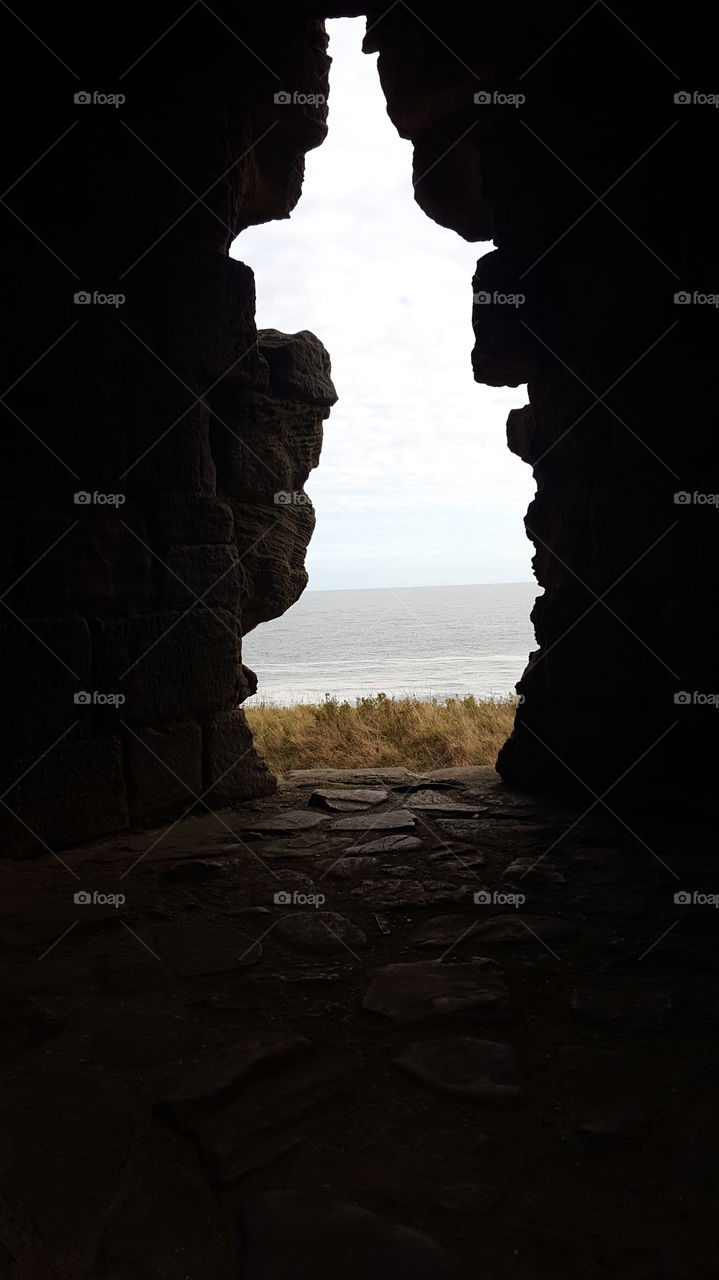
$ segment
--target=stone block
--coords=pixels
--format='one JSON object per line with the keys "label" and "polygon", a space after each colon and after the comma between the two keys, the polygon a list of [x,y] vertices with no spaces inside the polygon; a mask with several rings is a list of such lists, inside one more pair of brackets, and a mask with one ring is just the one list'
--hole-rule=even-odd
{"label": "stone block", "polygon": [[138,611],[148,604],[152,593],[153,564],[148,545],[148,533],[143,515],[134,503],[105,503],[96,499],[109,496],[107,491],[80,490],[89,501],[77,504],[70,495],[67,500],[57,499],[50,503],[32,504],[27,513],[24,559],[31,568],[22,582],[23,597],[31,609],[37,603],[60,612],[113,614]]}
{"label": "stone block", "polygon": [[62,849],[126,829],[129,824],[120,742],[114,737],[63,741],[30,769],[33,760],[25,758],[5,765],[4,773],[21,778],[7,796],[7,802],[18,820],[4,807],[2,815],[4,848],[13,855],[38,855],[47,853],[48,849]]}
{"label": "stone block", "polygon": [[122,718],[132,723],[155,723],[222,710],[233,704],[239,675],[239,645],[236,616],[227,610],[210,610],[201,604],[194,604],[187,612],[173,611],[100,621],[96,625],[98,678],[103,689],[121,691],[126,700],[122,708]]}
{"label": "stone block", "polygon": [[143,284],[158,311],[151,346],[161,359],[203,392],[224,377],[247,387],[265,389],[268,383],[267,367],[258,350],[255,320],[255,286],[253,271],[242,262],[209,248],[187,242],[183,250],[181,267],[178,271],[177,252],[173,245],[158,253],[153,262],[148,262]]}
{"label": "stone block", "polygon": [[87,623],[82,618],[28,618],[24,624],[6,614],[7,620],[0,625],[0,648],[3,654],[3,667],[0,682],[0,715],[4,738],[3,754],[12,757],[46,749],[78,718],[85,724],[86,717],[74,701],[75,694],[91,684],[90,635]]}
{"label": "stone block", "polygon": [[208,606],[224,608],[234,612],[239,606],[241,589],[244,584],[244,575],[235,546],[208,545],[204,546],[177,546],[169,549],[164,557],[162,601],[169,609],[186,609],[195,603],[199,595]]}
{"label": "stone block", "polygon": [[234,519],[232,511],[228,504],[211,495],[203,496],[173,495],[159,497],[153,504],[150,514],[155,542],[161,547],[168,545],[212,545],[233,543]]}
{"label": "stone block", "polygon": [[181,381],[136,345],[131,352],[132,360],[127,371],[124,404],[125,412],[132,425],[128,450],[128,469],[123,481],[129,494],[154,500],[155,495],[187,494],[195,498],[200,495],[213,496],[215,491],[215,469],[209,445],[209,411],[201,397],[205,387],[184,372]]}
{"label": "stone block", "polygon": [[203,791],[211,787],[206,796],[207,802],[214,808],[234,806],[257,796],[271,794],[276,790],[276,780],[258,754],[253,744],[252,734],[242,711],[236,710],[209,718],[204,722],[204,780]]}
{"label": "stone block", "polygon": [[199,724],[189,719],[157,729],[145,726],[125,730],[128,802],[132,825],[139,826],[176,818],[191,806],[202,791],[202,736]]}

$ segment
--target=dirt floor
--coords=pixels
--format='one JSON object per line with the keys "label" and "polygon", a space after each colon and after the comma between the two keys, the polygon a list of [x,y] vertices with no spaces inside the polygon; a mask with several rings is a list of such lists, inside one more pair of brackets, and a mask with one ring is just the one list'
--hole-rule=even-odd
{"label": "dirt floor", "polygon": [[704,1280],[716,1274],[715,1216],[719,1179],[719,1119],[716,840],[710,829],[642,820],[620,822],[601,805],[563,809],[506,790],[492,769],[454,769],[416,778],[403,770],[285,774],[277,796],[156,830],[4,867],[0,922],[2,1062],[0,1187],[0,1278],[10,1280],[490,1280]]}

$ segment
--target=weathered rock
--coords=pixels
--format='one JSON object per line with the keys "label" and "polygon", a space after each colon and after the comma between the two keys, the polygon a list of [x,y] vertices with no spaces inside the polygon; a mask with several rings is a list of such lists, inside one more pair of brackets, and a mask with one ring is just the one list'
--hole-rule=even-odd
{"label": "weathered rock", "polygon": [[429,811],[444,814],[453,814],[476,815],[479,811],[469,804],[458,800],[442,791],[428,790],[420,790],[410,794],[407,798],[406,803],[407,807],[414,810]]}
{"label": "weathered rock", "polygon": [[550,917],[532,915],[522,912],[515,915],[506,915],[496,916],[479,924],[475,937],[483,942],[508,944],[512,943],[545,942],[564,941],[576,933],[577,926],[571,921]]}
{"label": "weathered rock", "polygon": [[249,830],[272,833],[288,831],[300,831],[317,826],[324,820],[324,816],[302,809],[285,810],[273,815],[269,815],[255,819],[244,815],[239,830],[245,829]]}
{"label": "weathered rock", "polygon": [[422,847],[422,841],[416,837],[403,835],[390,835],[374,840],[362,841],[362,843],[353,845],[347,848],[346,855],[360,854],[365,855],[379,853],[386,854],[392,852],[405,853]]}
{"label": "weathered rock", "polygon": [[345,831],[378,830],[409,830],[414,828],[417,820],[409,813],[405,811],[392,811],[387,813],[367,814],[360,814],[333,822],[332,825],[333,829]]}
{"label": "weathered rock", "polygon": [[377,858],[361,856],[350,856],[345,853],[326,873],[329,879],[346,880],[362,875],[366,876],[374,873],[377,869],[379,864]]}
{"label": "weathered rock", "polygon": [[450,840],[466,841],[470,843],[478,842],[483,832],[483,823],[481,819],[456,819],[439,817],[437,821],[437,827],[441,835]]}
{"label": "weathered rock", "polygon": [[444,881],[412,881],[400,879],[395,881],[365,881],[352,891],[352,896],[367,901],[371,908],[380,910],[435,906],[444,903],[458,903],[472,900],[472,889],[464,887],[458,887],[456,883]]}
{"label": "weathered rock", "polygon": [[190,719],[176,724],[170,724],[160,730],[138,725],[126,733],[126,743],[128,779],[128,797],[131,819],[136,826],[170,818],[192,806],[203,790],[202,769],[202,735],[199,725]]}
{"label": "weathered rock", "polygon": [[441,780],[431,781],[424,779],[418,782],[401,784],[393,786],[392,790],[396,792],[411,795],[433,791],[440,792],[452,792],[462,788],[462,783],[457,780]]}
{"label": "weathered rock", "polygon": [[243,1204],[240,1216],[240,1224],[245,1280],[335,1280],[339,1273],[347,1280],[395,1280],[400,1275],[412,1276],[412,1280],[455,1280],[457,1273],[451,1257],[435,1242],[417,1231],[384,1219],[366,1209],[293,1191],[274,1191],[257,1194]]}
{"label": "weathered rock", "polygon": [[455,869],[472,869],[476,867],[485,865],[487,860],[486,855],[478,852],[468,845],[459,844],[457,845],[444,845],[429,855],[430,861],[444,863],[448,869],[454,865]]}
{"label": "weathered rock", "polygon": [[294,912],[279,922],[274,931],[275,937],[297,950],[319,955],[333,954],[345,951],[350,953],[367,946],[367,939],[362,930],[337,912],[314,910],[302,912]]}
{"label": "weathered rock", "polygon": [[598,980],[595,984],[575,988],[571,994],[571,1009],[578,1019],[591,1025],[600,1026],[616,1025],[631,1031],[654,1032],[663,1030],[670,1024],[674,1009],[672,993],[666,989],[628,986],[623,983]]}
{"label": "weathered rock", "polygon": [[362,810],[384,802],[389,796],[386,790],[360,788],[339,790],[341,789],[318,788],[309,796],[308,805],[340,812],[350,812]]}
{"label": "weathered rock", "polygon": [[261,352],[269,366],[271,385],[276,396],[292,400],[296,399],[311,404],[329,408],[337,402],[337,395],[331,377],[330,361],[327,351],[315,335],[305,330],[295,334],[286,334],[274,329],[263,329],[258,331],[258,341]]}
{"label": "weathered rock", "polygon": [[157,1101],[155,1109],[160,1114],[166,1113],[179,1117],[184,1110],[193,1107],[215,1107],[224,1104],[244,1088],[251,1080],[298,1060],[312,1051],[312,1043],[304,1037],[283,1035],[273,1032],[264,1031],[256,1035],[239,1040],[230,1048],[212,1058],[206,1057],[189,1066],[173,1089]]}
{"label": "weathered rock", "polygon": [[579,1136],[596,1145],[620,1143],[632,1140],[642,1134],[649,1124],[649,1117],[641,1108],[620,1110],[610,1107],[581,1112],[577,1118],[576,1129]]}
{"label": "weathered rock", "polygon": [[276,784],[265,763],[255,749],[249,728],[242,709],[235,709],[206,717],[203,722],[203,803],[213,809],[240,804],[248,799],[274,793]]}
{"label": "weathered rock", "polygon": [[468,915],[451,914],[438,916],[419,923],[410,935],[410,942],[414,945],[425,947],[436,947],[445,948],[458,946],[474,938],[481,923],[476,916]]}
{"label": "weathered rock", "polygon": [[431,1089],[454,1096],[474,1100],[491,1106],[512,1104],[518,1101],[522,1093],[519,1077],[519,1068],[514,1052],[508,1045],[469,1037],[451,1037],[438,1040],[419,1041],[408,1045],[392,1060],[398,1068]]}
{"label": "weathered rock", "polygon": [[530,883],[545,884],[566,884],[566,877],[554,864],[542,859],[517,858],[507,867],[503,873],[504,878]]}
{"label": "weathered rock", "polygon": [[63,849],[78,842],[93,840],[108,833],[125,830],[130,822],[120,740],[117,736],[65,739],[44,756],[9,762],[5,798],[13,813],[4,807],[0,812],[0,831],[6,851],[12,854],[45,854],[49,848]]}
{"label": "weathered rock", "polygon": [[0,1027],[2,1031],[4,1053],[12,1054],[41,1043],[60,1032],[65,1024],[59,1014],[44,1007],[31,998],[0,995]]}
{"label": "weathered rock", "polygon": [[123,1168],[102,1234],[103,1277],[110,1276],[123,1280],[133,1274],[147,1280],[184,1280],[189,1275],[209,1271],[215,1280],[235,1280],[239,1266],[232,1226],[221,1212],[196,1148],[159,1121],[155,1120],[142,1134]]}
{"label": "weathered rock", "polygon": [[440,961],[431,961],[391,964],[376,975],[362,1002],[364,1008],[379,1013],[401,1024],[427,1019],[436,1020],[457,1016],[482,1019],[505,1015],[508,1011],[508,993],[500,972],[490,959],[476,959],[465,964],[444,964]]}
{"label": "weathered rock", "polygon": [[159,958],[170,963],[180,977],[189,977],[231,970],[257,963],[262,956],[262,945],[243,935],[227,925],[215,924],[197,924],[189,923],[158,925],[155,930],[155,940]]}

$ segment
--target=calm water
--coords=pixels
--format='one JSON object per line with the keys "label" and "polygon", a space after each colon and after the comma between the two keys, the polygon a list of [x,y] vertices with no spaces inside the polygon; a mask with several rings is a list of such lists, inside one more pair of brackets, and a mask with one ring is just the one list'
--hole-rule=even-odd
{"label": "calm water", "polygon": [[541,588],[529,584],[511,584],[306,592],[284,616],[258,627],[243,641],[243,661],[259,674],[258,698],[283,704],[321,699],[325,693],[349,699],[378,692],[419,697],[455,695],[498,696],[511,692],[536,644],[528,615]]}

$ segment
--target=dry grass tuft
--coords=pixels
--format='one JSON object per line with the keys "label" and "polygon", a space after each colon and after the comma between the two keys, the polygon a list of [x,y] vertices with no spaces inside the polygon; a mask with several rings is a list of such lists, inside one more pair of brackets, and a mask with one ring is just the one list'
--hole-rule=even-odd
{"label": "dry grass tuft", "polygon": [[286,707],[261,702],[244,708],[254,736],[256,746],[274,772],[307,768],[356,768],[399,765],[415,771],[454,766],[494,765],[499,749],[511,731],[517,699],[511,698],[478,700],[473,697],[422,700],[396,698],[380,693],[351,703],[328,696],[319,704],[300,703]]}

